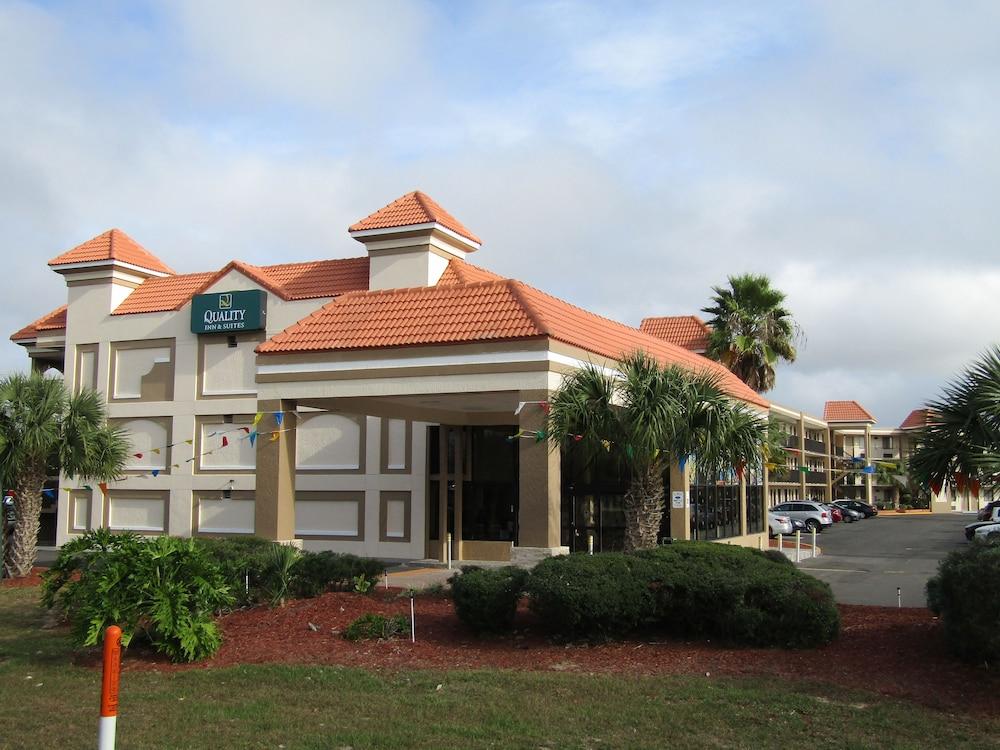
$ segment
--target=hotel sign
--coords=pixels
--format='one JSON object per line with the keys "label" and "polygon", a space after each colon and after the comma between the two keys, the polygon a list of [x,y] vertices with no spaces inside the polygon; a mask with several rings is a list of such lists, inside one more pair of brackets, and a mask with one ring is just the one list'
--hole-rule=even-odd
{"label": "hotel sign", "polygon": [[193,297],[191,311],[191,332],[197,334],[220,333],[232,333],[265,329],[266,319],[266,293],[262,290],[249,290],[197,295]]}

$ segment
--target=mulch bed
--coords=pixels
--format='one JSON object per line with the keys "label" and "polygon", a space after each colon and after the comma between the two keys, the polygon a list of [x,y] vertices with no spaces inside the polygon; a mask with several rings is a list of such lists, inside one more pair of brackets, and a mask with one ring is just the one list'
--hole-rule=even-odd
{"label": "mulch bed", "polygon": [[532,613],[521,605],[512,635],[477,638],[461,625],[448,598],[424,596],[416,599],[416,644],[406,640],[348,642],[339,635],[350,622],[365,612],[409,615],[409,600],[396,598],[398,591],[381,589],[375,594],[329,593],[317,598],[292,601],[282,608],[255,607],[220,618],[224,644],[214,658],[195,665],[173,665],[156,656],[131,651],[124,662],[127,669],[178,670],[267,663],[341,665],[376,670],[425,669],[445,670],[482,668],[589,673],[713,675],[765,675],[788,679],[809,680],[880,693],[951,711],[995,715],[1000,707],[1000,677],[954,660],[947,651],[940,622],[927,610],[841,605],[842,633],[834,643],[816,650],[732,648],[708,642],[682,642],[638,637],[620,642],[597,644],[562,644],[549,640]]}
{"label": "mulch bed", "polygon": [[42,584],[41,574],[45,572],[46,568],[40,567],[34,567],[28,576],[21,578],[8,578],[0,579],[0,588],[25,588],[39,586]]}

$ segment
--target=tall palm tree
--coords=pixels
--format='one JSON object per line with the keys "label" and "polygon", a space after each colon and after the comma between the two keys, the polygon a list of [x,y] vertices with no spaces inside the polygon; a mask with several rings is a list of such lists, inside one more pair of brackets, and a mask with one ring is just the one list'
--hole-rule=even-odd
{"label": "tall palm tree", "polygon": [[664,510],[664,474],[672,461],[694,458],[700,470],[710,473],[742,467],[753,468],[759,463],[766,432],[766,421],[750,408],[731,399],[720,389],[716,375],[695,373],[674,366],[662,367],[644,352],[628,355],[619,364],[620,377],[591,364],[567,376],[551,400],[548,434],[554,445],[577,443],[584,452],[593,455],[605,450],[611,452],[627,471],[630,485],[624,499],[626,551],[655,546]]}
{"label": "tall palm tree", "polygon": [[713,287],[712,305],[701,310],[713,316],[706,322],[711,330],[706,355],[723,364],[754,390],[761,392],[771,390],[775,384],[775,366],[779,360],[794,362],[797,355],[794,343],[800,333],[790,313],[783,305],[785,294],[771,286],[770,280],[765,275],[746,274],[728,277],[729,287]]}
{"label": "tall palm tree", "polygon": [[1000,483],[1000,347],[994,345],[954,380],[945,386],[940,396],[926,404],[933,418],[916,436],[916,447],[909,461],[912,477],[938,494],[945,485],[962,492],[967,486],[977,494],[979,485]]}
{"label": "tall palm tree", "polygon": [[106,424],[104,404],[99,394],[88,389],[71,396],[62,380],[33,375],[15,374],[0,380],[0,483],[15,490],[17,518],[12,540],[4,561],[5,570],[14,577],[28,576],[35,561],[43,488],[50,465],[57,464],[64,474],[86,481],[107,481],[119,476],[124,469],[129,443],[120,429]]}

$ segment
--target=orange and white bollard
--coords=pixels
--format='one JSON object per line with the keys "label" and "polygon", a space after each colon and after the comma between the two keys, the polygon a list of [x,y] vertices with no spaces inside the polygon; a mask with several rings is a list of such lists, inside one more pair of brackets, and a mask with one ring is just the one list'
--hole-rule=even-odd
{"label": "orange and white bollard", "polygon": [[106,628],[103,649],[103,664],[98,743],[98,750],[114,750],[116,738],[116,726],[119,690],[121,651],[121,629],[117,626],[113,625]]}

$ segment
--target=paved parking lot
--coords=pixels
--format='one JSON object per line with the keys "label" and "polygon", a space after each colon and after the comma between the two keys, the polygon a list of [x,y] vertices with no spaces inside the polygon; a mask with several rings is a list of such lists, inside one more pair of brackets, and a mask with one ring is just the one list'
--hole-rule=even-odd
{"label": "paved parking lot", "polygon": [[951,551],[966,545],[962,528],[976,519],[970,514],[947,514],[900,516],[884,513],[877,517],[853,524],[838,524],[821,535],[818,542],[823,554],[819,557],[802,563],[800,568],[831,584],[837,601],[844,603],[893,606],[897,604],[897,587],[902,589],[902,604],[906,607],[926,607],[925,587],[927,580],[935,574],[939,561]]}

